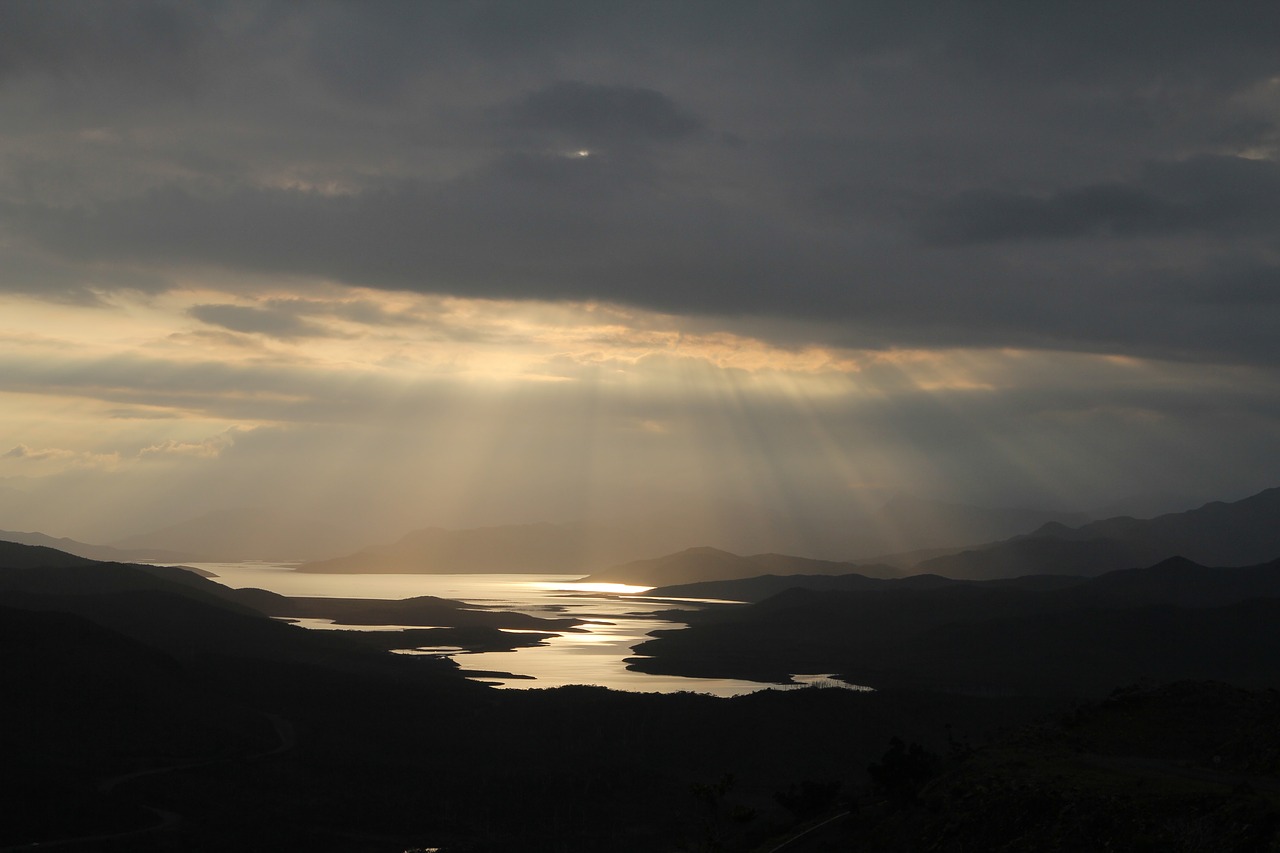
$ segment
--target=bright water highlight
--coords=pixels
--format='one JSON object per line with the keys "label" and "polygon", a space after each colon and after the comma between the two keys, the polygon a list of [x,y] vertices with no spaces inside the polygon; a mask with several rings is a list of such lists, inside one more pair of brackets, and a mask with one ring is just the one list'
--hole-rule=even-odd
{"label": "bright water highlight", "polygon": [[[470,653],[438,647],[424,651],[452,656],[464,670],[507,672],[526,678],[485,677],[480,680],[507,688],[548,688],[569,685],[592,685],[637,692],[696,692],[722,696],[740,695],[764,689],[788,689],[822,680],[827,676],[795,676],[798,685],[774,685],[735,679],[711,679],[656,675],[627,671],[623,659],[635,656],[631,649],[655,630],[682,627],[654,615],[657,611],[698,608],[700,601],[655,599],[618,593],[641,593],[648,587],[617,584],[578,584],[579,575],[485,574],[332,574],[295,572],[291,566],[262,563],[198,563],[190,565],[217,574],[217,581],[233,588],[255,587],[290,596],[381,599],[433,596],[543,617],[571,617],[588,621],[579,630],[552,637],[543,645],[511,651]],[[362,627],[330,625],[323,620],[298,620],[308,629],[367,630]],[[371,626],[368,630],[396,630],[399,626]]]}

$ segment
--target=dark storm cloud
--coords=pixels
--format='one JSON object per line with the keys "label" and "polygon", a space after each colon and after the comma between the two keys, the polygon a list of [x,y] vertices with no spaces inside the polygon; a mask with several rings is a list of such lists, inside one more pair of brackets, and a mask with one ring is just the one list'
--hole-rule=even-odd
{"label": "dark storm cloud", "polygon": [[1260,310],[1275,310],[1270,307],[1280,304],[1280,265],[1268,264],[1239,267],[1229,264],[1221,271],[1194,276],[1170,277],[1160,280],[1157,285],[1169,299],[1183,301],[1211,309],[1222,308],[1230,310],[1253,308]]}
{"label": "dark storm cloud", "polygon": [[32,74],[47,74],[79,82],[101,74],[150,89],[192,84],[198,74],[198,61],[194,54],[202,36],[203,15],[198,5],[157,2],[103,2],[99,0],[68,0],[49,4],[38,0],[13,0],[0,9],[0,81]]}
{"label": "dark storm cloud", "polygon": [[514,128],[553,135],[576,147],[586,149],[616,146],[626,147],[653,142],[671,142],[688,136],[699,128],[699,121],[684,111],[663,93],[649,89],[626,86],[607,86],[561,81],[521,97],[509,108],[507,120]]}
{"label": "dark storm cloud", "polygon": [[978,243],[1008,240],[1060,239],[1101,236],[1124,237],[1199,231],[1233,234],[1273,230],[1280,219],[1280,165],[1238,157],[1200,157],[1188,161],[1151,164],[1138,184],[1102,184],[1064,190],[1045,197],[1005,192],[975,190],[962,193],[926,219],[922,232],[927,238],[945,243]]}
{"label": "dark storm cloud", "polygon": [[57,252],[90,260],[220,263],[233,268],[331,276],[351,284],[475,296],[529,298],[603,298],[677,310],[769,309],[784,295],[769,288],[777,278],[791,275],[800,254],[773,225],[694,197],[669,198],[598,157],[520,156],[504,160],[483,173],[445,184],[406,182],[351,196],[330,196],[294,190],[247,190],[207,198],[180,190],[164,190],[90,209],[29,209],[18,226]]}
{"label": "dark storm cloud", "polygon": [[[1270,278],[1230,286],[1222,277],[1271,266],[1280,202],[1275,116],[1280,109],[1280,9],[1272,3],[793,3],[262,3],[15,3],[0,5],[0,104],[8,131],[0,143],[0,245],[9,257],[42,259],[25,274],[0,276],[0,289],[61,295],[122,287],[159,288],[169,275],[196,267],[317,277],[365,286],[464,296],[606,300],[685,314],[805,320],[814,339],[882,346],[1005,345],[1274,362],[1280,355],[1278,322],[1245,307],[1267,296]],[[302,314],[263,307],[214,321],[299,335]]]}

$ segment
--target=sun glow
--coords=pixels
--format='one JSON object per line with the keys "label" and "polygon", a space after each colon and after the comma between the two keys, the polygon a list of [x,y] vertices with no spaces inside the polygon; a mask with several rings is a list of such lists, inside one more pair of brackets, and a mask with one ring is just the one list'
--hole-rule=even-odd
{"label": "sun glow", "polygon": [[[1040,484],[1070,483],[1088,473],[1070,461],[1100,452],[1063,439],[1101,421],[1132,430],[1168,431],[1158,411],[1128,392],[1134,387],[1172,392],[1221,385],[1237,373],[1242,387],[1258,381],[1248,370],[1169,365],[1132,358],[1015,350],[862,349],[773,341],[736,327],[596,302],[552,303],[465,299],[327,286],[300,290],[192,283],[158,295],[118,293],[93,305],[57,306],[6,295],[0,315],[0,476],[25,492],[70,477],[101,477],[76,495],[105,517],[124,493],[142,497],[189,489],[205,500],[241,505],[269,498],[324,513],[404,515],[407,530],[426,522],[463,526],[497,520],[573,519],[679,507],[678,515],[707,529],[757,529],[802,538],[805,519],[831,505],[877,506],[888,489],[909,490],[936,481],[980,480],[986,470]],[[753,516],[746,506],[771,508]]]}

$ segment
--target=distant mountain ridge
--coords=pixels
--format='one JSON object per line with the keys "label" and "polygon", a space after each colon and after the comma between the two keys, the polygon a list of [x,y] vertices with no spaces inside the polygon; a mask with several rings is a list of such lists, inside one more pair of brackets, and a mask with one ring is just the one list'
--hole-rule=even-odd
{"label": "distant mountain ridge", "polygon": [[1028,533],[967,548],[945,549],[913,562],[914,554],[886,555],[867,561],[825,561],[782,555],[740,556],[714,548],[693,548],[649,560],[635,561],[594,573],[587,580],[641,584],[660,587],[772,575],[844,575],[854,573],[884,578],[908,574],[939,575],[947,578],[980,580],[1037,575],[1089,576],[1156,563],[1172,557],[1182,557],[1202,564],[1226,566],[1260,564],[1280,556],[1280,488],[1272,488],[1234,503],[1212,502],[1192,510],[1145,519],[1120,517],[1071,526],[1053,520]]}
{"label": "distant mountain ridge", "polygon": [[991,508],[900,495],[889,499],[873,516],[874,529],[863,535],[865,541],[856,556],[863,561],[873,554],[946,548],[996,540],[1029,532],[1051,522],[1071,526],[1087,523],[1091,517],[1084,513],[1018,508]]}
{"label": "distant mountain ridge", "polygon": [[965,551],[919,562],[913,570],[958,578],[983,579],[1041,573],[1095,575],[1109,571],[1150,564],[1177,556],[1207,565],[1235,566],[1261,563],[1280,556],[1280,488],[1271,488],[1234,503],[1212,502],[1195,509],[1144,520],[1121,516],[1072,528],[1050,523],[1031,533]]}
{"label": "distant mountain ridge", "polygon": [[194,561],[194,555],[180,552],[146,548],[128,550],[86,543],[65,537],[56,538],[39,532],[23,532],[0,530],[0,541],[52,548],[67,553],[93,560],[108,562],[175,562]]}
{"label": "distant mountain ridge", "polygon": [[616,582],[650,586],[660,586],[687,582],[691,576],[703,581],[714,581],[755,576],[761,573],[793,575],[846,575],[854,572],[873,577],[897,577],[901,572],[884,565],[859,565],[854,563],[818,560],[778,554],[740,556],[718,549],[703,546],[689,549],[657,558],[635,561],[592,574],[584,580],[591,582]]}
{"label": "distant mountain ridge", "polygon": [[962,586],[984,589],[1054,594],[1060,601],[1076,605],[1125,606],[1169,605],[1199,607],[1232,604],[1252,598],[1280,598],[1280,559],[1254,566],[1210,568],[1177,556],[1148,567],[1115,570],[1096,577],[1061,575],[1026,575],[1016,578],[980,580],[954,579],[928,573],[891,578],[876,578],[857,573],[841,575],[769,575],[652,588],[645,597],[720,599],[732,601],[759,602],[795,589],[810,592],[890,592],[895,594]]}
{"label": "distant mountain ridge", "polygon": [[[364,547],[340,557],[329,554],[307,560],[302,572],[383,573],[523,572],[601,574],[616,565],[692,547],[708,547],[722,554],[750,554],[761,565],[750,567],[751,572],[770,571],[765,554],[777,554],[776,561],[815,560],[814,565],[786,567],[787,572],[825,573],[836,570],[818,563],[845,563],[844,555],[893,554],[882,559],[858,558],[858,564],[888,563],[904,566],[908,550],[918,559],[954,552],[961,548],[1034,530],[1047,522],[1080,524],[1089,519],[1083,514],[1041,510],[978,507],[899,495],[870,514],[860,507],[826,508],[821,518],[799,526],[791,519],[773,517],[753,506],[725,506],[720,514],[734,521],[717,527],[674,512],[598,523],[546,523],[492,525],[460,529],[429,527],[407,533],[394,542]],[[694,579],[661,577],[660,583]],[[784,556],[803,552],[805,557]]]}
{"label": "distant mountain ridge", "polygon": [[112,543],[112,547],[131,550],[166,550],[187,554],[186,561],[236,561],[257,560],[289,562],[319,558],[354,548],[366,534],[344,529],[331,523],[299,515],[260,508],[234,508],[215,511],[147,533],[127,537]]}
{"label": "distant mountain ridge", "polygon": [[411,532],[390,545],[365,549],[343,557],[309,562],[298,567],[298,571],[320,573],[573,573],[586,571],[589,552],[581,534],[565,526],[544,523],[450,530],[441,528],[428,528]]}

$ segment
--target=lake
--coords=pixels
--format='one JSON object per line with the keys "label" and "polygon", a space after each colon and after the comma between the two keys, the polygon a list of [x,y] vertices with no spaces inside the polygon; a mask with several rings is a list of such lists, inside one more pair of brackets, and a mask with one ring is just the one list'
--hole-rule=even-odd
{"label": "lake", "polygon": [[[294,572],[290,566],[262,563],[192,563],[196,567],[214,573],[218,582],[234,588],[256,587],[284,595],[347,598],[398,599],[428,595],[545,617],[573,617],[587,621],[583,631],[558,635],[544,645],[507,652],[472,653],[435,649],[426,652],[451,655],[466,670],[500,671],[530,677],[517,679],[482,678],[485,682],[507,688],[545,688],[569,685],[592,685],[637,692],[698,692],[721,696],[740,695],[764,689],[791,689],[824,680],[824,675],[795,675],[798,685],[772,685],[734,679],[710,679],[655,675],[628,671],[622,659],[635,656],[630,648],[645,639],[649,631],[682,627],[654,616],[655,611],[699,607],[698,600],[648,599],[639,594],[648,588],[615,584],[579,584],[580,575],[486,574],[326,574]],[[330,626],[322,620],[300,620],[305,628],[363,630],[350,626]]]}

